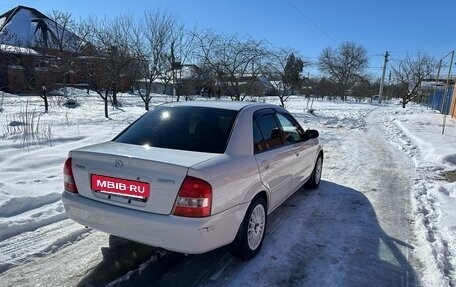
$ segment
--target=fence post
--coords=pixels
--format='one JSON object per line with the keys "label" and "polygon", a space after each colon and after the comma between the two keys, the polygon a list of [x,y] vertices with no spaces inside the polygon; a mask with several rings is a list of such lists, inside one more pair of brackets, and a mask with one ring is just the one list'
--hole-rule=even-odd
{"label": "fence post", "polygon": [[450,113],[452,118],[453,118],[455,113],[456,99],[456,85],[453,85],[452,103],[452,104]]}
{"label": "fence post", "polygon": [[[445,86],[444,96],[442,106],[442,111],[443,109],[445,104],[446,94],[448,90],[449,83],[449,79],[451,75],[451,72],[453,63],[454,53],[454,49],[451,53],[452,57],[451,55],[450,65],[449,69]],[[446,122],[446,113],[444,113],[442,130],[442,134],[444,134]]]}

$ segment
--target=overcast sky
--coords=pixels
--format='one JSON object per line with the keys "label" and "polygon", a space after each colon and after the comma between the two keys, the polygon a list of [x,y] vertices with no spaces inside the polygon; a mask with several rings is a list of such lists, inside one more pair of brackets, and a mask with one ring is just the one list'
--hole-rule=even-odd
{"label": "overcast sky", "polygon": [[210,28],[226,34],[249,35],[258,40],[265,39],[277,47],[290,47],[300,52],[302,56],[315,60],[325,47],[336,47],[342,42],[353,41],[364,46],[367,50],[370,61],[370,73],[380,74],[385,51],[389,51],[392,63],[405,57],[407,53],[414,55],[419,52],[425,52],[439,59],[456,48],[456,39],[454,15],[456,11],[456,1],[452,0],[435,1],[387,0],[378,1],[352,0],[337,1],[331,0],[308,1],[302,0],[153,0],[108,1],[104,0],[40,0],[1,0],[0,5],[1,14],[18,5],[32,7],[48,15],[53,10],[69,12],[77,18],[92,15],[112,17],[128,12],[141,17],[145,9],[165,9],[178,15],[189,28],[206,29]]}

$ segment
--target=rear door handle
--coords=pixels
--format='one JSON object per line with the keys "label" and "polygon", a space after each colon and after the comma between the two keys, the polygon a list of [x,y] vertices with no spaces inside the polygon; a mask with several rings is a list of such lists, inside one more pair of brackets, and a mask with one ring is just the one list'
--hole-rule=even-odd
{"label": "rear door handle", "polygon": [[264,169],[268,169],[270,165],[269,162],[269,160],[263,160],[261,163],[261,164]]}

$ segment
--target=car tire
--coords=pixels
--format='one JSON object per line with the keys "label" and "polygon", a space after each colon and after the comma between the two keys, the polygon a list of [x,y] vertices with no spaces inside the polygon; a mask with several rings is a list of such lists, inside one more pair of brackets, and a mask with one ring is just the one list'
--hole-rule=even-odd
{"label": "car tire", "polygon": [[321,153],[320,153],[315,164],[314,168],[310,177],[307,181],[304,186],[308,189],[314,189],[318,188],[319,184],[320,184],[322,171],[323,162],[323,158]]}
{"label": "car tire", "polygon": [[243,260],[248,260],[256,256],[261,248],[264,239],[267,221],[266,202],[262,197],[255,197],[248,209],[243,221],[240,226],[235,239],[230,246],[230,252],[233,256]]}

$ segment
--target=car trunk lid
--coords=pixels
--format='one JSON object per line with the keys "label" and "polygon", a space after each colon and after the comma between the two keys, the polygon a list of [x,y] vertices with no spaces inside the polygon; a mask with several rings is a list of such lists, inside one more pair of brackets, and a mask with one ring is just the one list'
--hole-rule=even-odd
{"label": "car trunk lid", "polygon": [[128,208],[159,214],[170,214],[180,187],[187,174],[188,169],[192,166],[215,157],[220,154],[195,152],[151,147],[120,143],[111,141],[78,149],[71,151],[73,175],[78,191],[80,195],[91,199]]}

